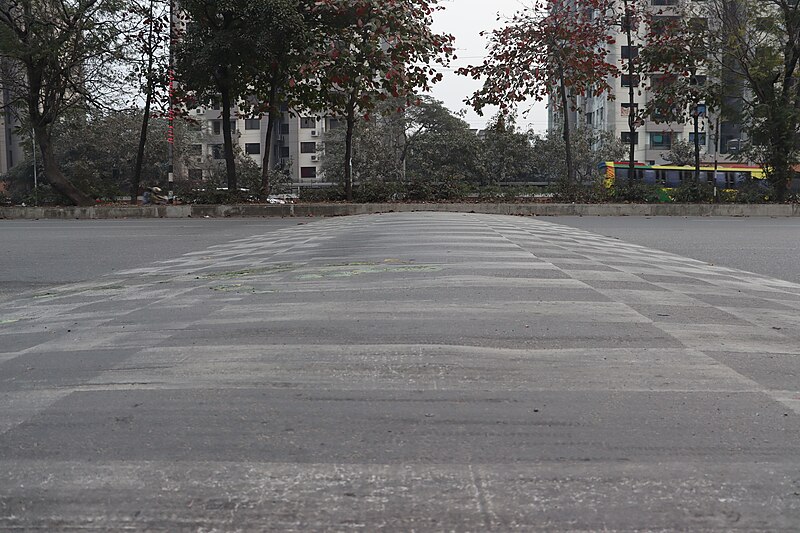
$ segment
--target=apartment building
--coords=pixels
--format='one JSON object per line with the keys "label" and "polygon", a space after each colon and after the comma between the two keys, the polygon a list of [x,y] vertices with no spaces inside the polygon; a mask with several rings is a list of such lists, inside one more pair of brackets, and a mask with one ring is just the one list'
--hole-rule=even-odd
{"label": "apartment building", "polygon": [[[610,132],[627,145],[630,141],[629,118],[631,107],[629,100],[630,84],[634,86],[634,110],[645,107],[652,95],[651,90],[642,87],[638,76],[624,75],[608,80],[612,88],[610,94],[575,96],[575,110],[568,110],[570,124]],[[634,156],[637,161],[649,164],[663,164],[667,162],[665,156],[676,141],[682,140],[694,143],[694,123],[659,122],[649,117],[638,124],[634,136],[635,149]],[[705,112],[705,106],[700,106],[698,135],[702,159],[707,162],[736,160],[739,146],[744,136],[740,124],[724,119],[717,113]],[[699,6],[702,2],[687,0],[649,0],[649,8],[657,19],[662,16],[666,19],[688,15],[702,24],[708,24]],[[618,65],[624,70],[629,56],[637,57],[642,38],[634,32],[631,47],[627,45],[626,35],[621,26],[617,27],[608,61]],[[549,115],[549,128],[559,127],[563,115],[551,105]],[[652,73],[648,85],[659,82],[657,73]],[[738,98],[729,96],[727,105],[736,106]],[[698,73],[697,77],[702,84],[706,73]]]}
{"label": "apartment building", "polygon": [[22,146],[23,139],[16,132],[16,128],[18,124],[12,113],[11,107],[5,107],[10,98],[7,89],[0,92],[0,175],[4,174],[24,159],[24,154]]}
{"label": "apartment building", "polygon": [[[324,152],[324,134],[339,123],[333,118],[292,112],[284,107],[273,132],[271,146],[264,146],[268,121],[267,115],[251,118],[238,115],[236,108],[231,110],[231,124],[234,144],[261,168],[265,150],[271,150],[271,163],[274,168],[288,169],[293,185],[298,187],[327,185],[322,170],[322,159]],[[189,116],[200,124],[200,135],[192,141],[185,168],[178,170],[177,181],[182,177],[198,180],[206,176],[209,171],[209,164],[221,164],[224,160],[222,125],[222,112],[218,105],[210,108],[200,108],[192,111]]]}

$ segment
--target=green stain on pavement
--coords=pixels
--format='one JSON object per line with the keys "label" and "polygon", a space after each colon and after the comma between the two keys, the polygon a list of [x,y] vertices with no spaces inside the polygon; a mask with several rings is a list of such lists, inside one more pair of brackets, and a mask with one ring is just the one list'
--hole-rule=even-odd
{"label": "green stain on pavement", "polygon": [[227,271],[211,272],[197,277],[196,279],[226,279],[250,276],[254,276],[277,273],[286,272],[296,269],[298,265],[290,264],[282,264],[280,265],[273,265],[265,267],[253,268],[234,271]]}
{"label": "green stain on pavement", "polygon": [[299,275],[297,279],[305,281],[314,280],[338,278],[347,278],[355,276],[368,274],[401,273],[437,272],[442,270],[442,266],[432,265],[408,265],[375,264],[371,265],[364,265],[359,268],[341,269],[340,267],[332,266],[327,267],[305,274]]}

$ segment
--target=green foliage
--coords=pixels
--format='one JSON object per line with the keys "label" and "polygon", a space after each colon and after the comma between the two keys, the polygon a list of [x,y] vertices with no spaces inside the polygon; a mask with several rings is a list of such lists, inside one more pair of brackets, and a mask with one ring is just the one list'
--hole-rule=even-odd
{"label": "green foliage", "polygon": [[616,183],[613,188],[609,191],[609,200],[613,202],[638,203],[659,203],[664,201],[665,197],[660,187],[637,181],[630,183]]}
{"label": "green foliage", "polygon": [[706,182],[696,182],[693,180],[685,180],[678,186],[670,191],[670,195],[673,201],[680,203],[705,203],[712,202],[714,198],[713,193],[713,185]]}
{"label": "green foliage", "polygon": [[[599,167],[603,162],[620,160],[625,157],[626,146],[611,133],[598,131],[588,128],[582,128],[574,130],[571,138],[573,163],[576,191],[595,184],[604,171]],[[567,155],[563,138],[560,134],[554,131],[549,131],[545,137],[538,137],[534,139],[532,164],[536,170],[538,181],[567,181],[566,159]],[[574,194],[567,192],[574,188],[565,183],[561,188],[567,196]]]}
{"label": "green foliage", "polygon": [[[136,155],[140,122],[139,111],[96,112],[85,115],[81,113],[73,113],[64,117],[53,130],[53,154],[60,162],[63,175],[93,199],[108,200],[127,194]],[[143,180],[150,185],[166,185],[167,151],[163,133],[167,129],[164,119],[151,120],[143,167]],[[31,153],[27,152],[27,162],[14,167],[4,178],[9,188],[10,195],[16,203],[26,202],[33,190],[33,173]],[[70,203],[62,194],[50,193],[47,188],[40,188],[40,202]],[[43,167],[40,154],[37,149],[38,180],[41,186],[48,182],[48,176]]]}
{"label": "green foliage", "polygon": [[526,133],[518,132],[513,114],[506,115],[498,114],[492,119],[487,128],[484,135],[482,151],[483,157],[483,175],[481,179],[481,184],[496,184],[511,181],[531,181],[533,177],[533,168],[534,152],[530,136]]}
{"label": "green foliage", "polygon": [[720,192],[721,201],[729,203],[756,204],[767,203],[776,200],[776,195],[774,189],[766,180],[750,179],[740,184],[738,189],[734,190],[724,190]]}
{"label": "green foliage", "polygon": [[444,107],[441,102],[428,98],[422,98],[417,105],[410,107],[407,113],[406,140],[405,150],[406,156],[406,174],[408,179],[429,180],[446,180],[451,176],[463,176],[466,182],[479,182],[484,180],[484,157],[486,153],[481,141],[469,127],[467,123]]}
{"label": "green foliage", "polygon": [[673,165],[684,166],[690,166],[694,167],[695,163],[695,148],[694,144],[686,140],[674,140],[672,144],[670,151],[663,156],[665,160]]}
{"label": "green foliage", "polygon": [[333,202],[342,201],[344,198],[344,190],[339,187],[305,187],[300,189],[299,197],[301,202]]}
{"label": "green foliage", "polygon": [[553,183],[549,190],[553,193],[553,201],[561,203],[598,203],[606,201],[620,201],[613,196],[613,191],[610,191],[604,187],[601,180],[597,179],[593,183],[577,184],[571,183],[564,178]]}
{"label": "green foliage", "polygon": [[420,176],[415,176],[409,181],[407,191],[407,199],[414,201],[452,201],[464,199],[469,189],[463,176],[455,175],[451,176],[436,178],[427,178]]}
{"label": "green foliage", "polygon": [[355,187],[353,192],[354,196],[354,202],[373,203],[397,201],[405,195],[405,188],[401,182],[391,182],[367,180]]}

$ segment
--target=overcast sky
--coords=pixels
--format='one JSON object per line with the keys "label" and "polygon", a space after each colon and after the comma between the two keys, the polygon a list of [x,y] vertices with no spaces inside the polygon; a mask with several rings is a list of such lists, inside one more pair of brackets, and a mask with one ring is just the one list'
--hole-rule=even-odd
{"label": "overcast sky", "polygon": [[[525,5],[524,0],[439,0],[444,9],[435,15],[434,30],[440,33],[449,33],[455,36],[456,55],[458,59],[451,64],[452,68],[444,72],[445,77],[443,81],[435,85],[431,94],[453,111],[467,109],[464,99],[480,87],[480,83],[464,76],[457,76],[453,71],[462,66],[474,65],[482,62],[487,50],[487,40],[479,35],[481,31],[494,29],[503,25],[497,21],[498,12],[502,17],[508,18]],[[537,103],[525,119],[520,110],[518,125],[525,127],[529,125],[535,130],[541,132],[547,129],[547,112],[543,103]],[[496,109],[484,109],[484,115],[480,116],[470,109],[465,119],[474,128],[484,128]],[[526,107],[532,107],[529,103]]]}

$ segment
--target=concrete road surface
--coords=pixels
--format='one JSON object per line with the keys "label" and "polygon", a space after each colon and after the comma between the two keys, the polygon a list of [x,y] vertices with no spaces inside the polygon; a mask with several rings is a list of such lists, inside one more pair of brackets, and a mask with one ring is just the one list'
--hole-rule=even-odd
{"label": "concrete road surface", "polygon": [[275,228],[79,282],[15,294],[0,304],[0,530],[335,531],[598,531],[798,531],[800,523],[800,284],[711,264],[540,219],[469,214],[412,213],[337,218]]}

